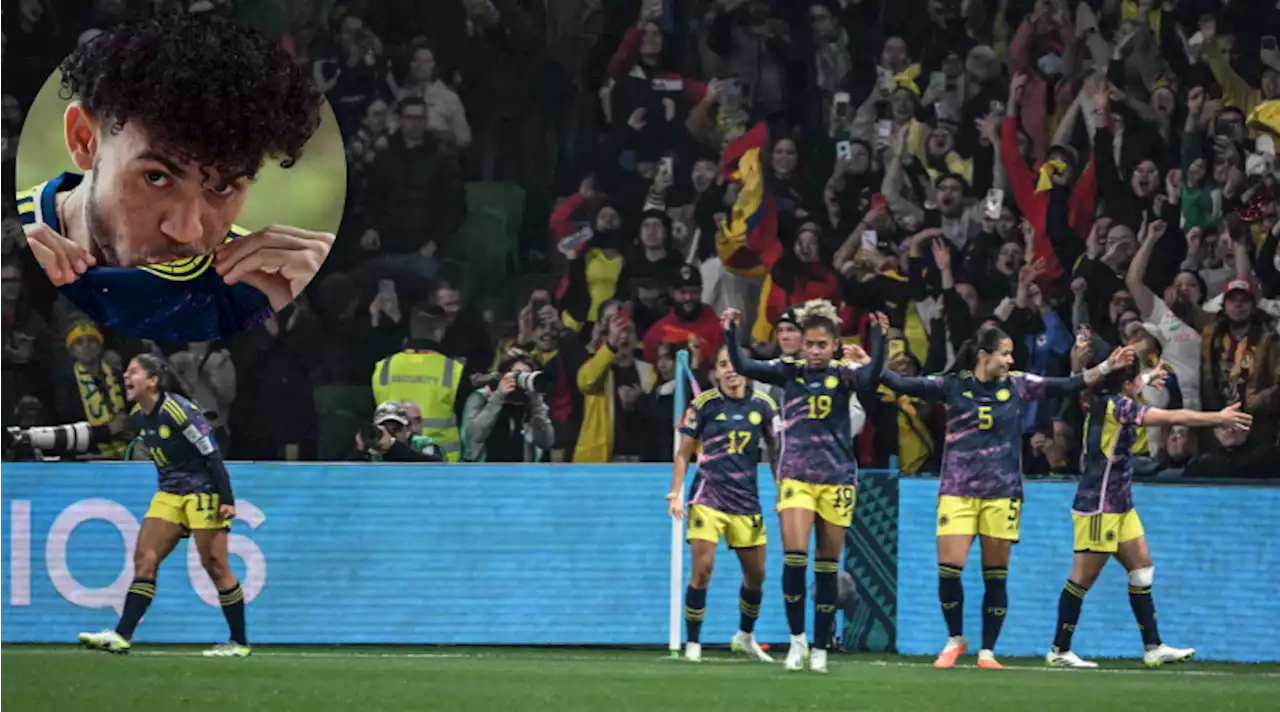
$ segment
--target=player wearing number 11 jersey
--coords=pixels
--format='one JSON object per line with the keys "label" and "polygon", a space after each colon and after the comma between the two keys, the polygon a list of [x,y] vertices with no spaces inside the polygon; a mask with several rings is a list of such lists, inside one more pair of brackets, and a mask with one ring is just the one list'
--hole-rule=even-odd
{"label": "player wearing number 11 jersey", "polygon": [[[814,300],[795,308],[803,338],[800,357],[785,357],[762,362],[744,357],[738,345],[736,330],[737,310],[727,310],[723,318],[730,359],[735,370],[744,376],[783,388],[782,452],[779,458],[778,504],[784,551],[783,594],[792,637],[785,665],[788,670],[802,670],[807,655],[811,671],[827,672],[827,648],[833,639],[839,562],[847,528],[852,521],[857,483],[857,467],[851,434],[850,399],[860,392],[867,398],[874,397],[884,365],[886,318],[880,314],[870,330],[871,363],[861,367],[837,358],[842,349],[837,327],[839,322],[834,306],[824,300]],[[817,530],[817,557],[814,563],[815,581],[814,649],[810,655],[805,629],[804,599],[810,537]]]}
{"label": "player wearing number 11 jersey", "polygon": [[719,386],[698,396],[679,424],[680,441],[674,464],[671,489],[667,496],[670,515],[678,520],[686,516],[681,493],[689,463],[701,445],[701,451],[689,497],[687,537],[692,549],[692,573],[686,593],[686,661],[701,661],[700,633],[706,605],[706,595],[720,537],[738,555],[743,575],[739,604],[741,612],[739,630],[731,642],[731,650],[768,663],[771,659],[754,640],[753,630],[760,608],[765,570],[765,530],[757,488],[757,467],[763,453],[767,453],[771,466],[777,464],[777,407],[769,396],[753,391],[731,365],[724,347],[718,351],[714,369]]}
{"label": "player wearing number 11 jersey", "polygon": [[1018,541],[1023,490],[1021,468],[1021,426],[1024,409],[1036,400],[1077,391],[1098,380],[1111,369],[1132,361],[1133,351],[1127,348],[1116,351],[1106,364],[1069,378],[1050,378],[1010,371],[1013,360],[1011,339],[994,326],[980,328],[975,341],[977,355],[974,370],[953,375],[905,378],[890,371],[882,375],[886,386],[898,393],[946,403],[947,429],[941,467],[937,516],[939,598],[951,638],[933,665],[949,669],[968,648],[963,635],[963,588],[960,576],[975,536],[980,537],[984,583],[982,647],[978,657],[979,668],[1002,669],[993,652],[1008,606],[1006,586],[1011,545]]}
{"label": "player wearing number 11 jersey", "polygon": [[243,592],[228,562],[228,530],[235,515],[234,500],[227,471],[211,433],[211,428],[195,404],[164,386],[173,377],[165,361],[146,353],[133,359],[124,373],[126,397],[136,404],[130,415],[157,468],[160,490],[153,498],[139,531],[134,560],[135,576],[126,596],[122,615],[115,629],[78,635],[81,643],[90,648],[119,654],[130,651],[133,632],[155,595],[158,567],[182,538],[193,536],[203,566],[218,589],[221,606],[230,629],[230,643],[219,644],[204,654],[211,657],[246,657],[250,652],[245,631],[245,605]]}

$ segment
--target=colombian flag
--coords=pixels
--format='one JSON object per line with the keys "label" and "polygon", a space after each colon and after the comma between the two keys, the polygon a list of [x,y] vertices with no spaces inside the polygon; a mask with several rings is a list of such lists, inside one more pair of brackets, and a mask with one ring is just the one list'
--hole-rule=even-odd
{"label": "colombian flag", "polygon": [[777,235],[777,210],[764,172],[763,151],[767,150],[769,139],[767,126],[762,122],[725,148],[722,161],[722,169],[725,179],[739,184],[740,188],[729,219],[721,224],[716,239],[717,254],[725,268],[741,276],[763,278],[781,253]]}

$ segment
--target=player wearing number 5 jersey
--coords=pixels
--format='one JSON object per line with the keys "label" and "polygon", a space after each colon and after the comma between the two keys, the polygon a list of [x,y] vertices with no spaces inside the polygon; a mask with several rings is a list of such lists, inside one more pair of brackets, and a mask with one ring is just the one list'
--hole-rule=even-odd
{"label": "player wearing number 5 jersey", "polygon": [[1059,613],[1053,647],[1046,657],[1046,663],[1054,667],[1093,668],[1098,665],[1080,658],[1070,649],[1085,595],[1110,558],[1115,557],[1128,571],[1130,604],[1142,635],[1145,665],[1152,667],[1193,657],[1194,649],[1177,649],[1163,643],[1159,635],[1151,589],[1154,577],[1154,568],[1141,522],[1134,507],[1132,454],[1139,427],[1164,427],[1178,425],[1193,427],[1219,427],[1248,430],[1254,416],[1240,412],[1237,404],[1218,412],[1153,409],[1133,400],[1146,384],[1136,363],[1107,374],[1100,393],[1089,400],[1085,431],[1083,468],[1072,510],[1075,531],[1074,564],[1059,601]]}
{"label": "player wearing number 5 jersey", "polygon": [[1011,545],[1018,540],[1023,490],[1021,467],[1021,424],[1025,407],[1038,400],[1084,389],[1111,370],[1133,361],[1132,349],[1116,350],[1107,362],[1080,375],[1055,379],[1012,371],[1012,340],[995,326],[985,326],[976,335],[977,360],[972,372],[909,379],[887,371],[882,380],[893,392],[946,403],[947,425],[941,468],[937,514],[939,596],[950,639],[933,665],[949,669],[968,648],[963,635],[963,588],[960,576],[975,536],[980,538],[984,582],[982,647],[978,657],[979,668],[1002,669],[993,652],[1008,606],[1006,586]]}
{"label": "player wearing number 5 jersey", "polygon": [[125,600],[123,612],[116,628],[96,633],[80,633],[80,642],[93,649],[122,654],[129,651],[134,630],[154,597],[158,567],[183,537],[193,537],[203,565],[218,590],[222,609],[230,629],[230,641],[205,652],[210,657],[244,657],[250,653],[245,630],[245,607],[243,591],[228,564],[228,530],[236,512],[228,474],[207,422],[195,404],[165,387],[173,377],[166,363],[153,355],[141,355],[132,360],[124,374],[126,397],[136,404],[130,415],[159,473],[159,491],[153,498],[138,535],[134,559],[134,578]]}
{"label": "player wearing number 5 jersey", "polygon": [[681,436],[674,464],[671,489],[667,496],[670,515],[679,520],[687,515],[680,496],[689,463],[701,445],[695,478],[690,488],[687,537],[692,549],[692,573],[686,592],[686,661],[701,661],[700,633],[706,605],[706,596],[718,544],[722,535],[741,563],[743,578],[740,594],[740,629],[731,641],[731,649],[763,662],[772,661],[754,640],[754,626],[760,609],[765,568],[765,531],[757,489],[757,467],[762,452],[767,452],[771,466],[777,463],[777,407],[769,396],[753,391],[731,365],[724,346],[716,355],[715,372],[719,386],[698,396],[683,418],[679,428]]}
{"label": "player wearing number 5 jersey", "polygon": [[883,332],[887,330],[887,319],[881,314],[870,330],[872,362],[862,367],[837,359],[842,350],[837,327],[839,320],[834,307],[824,300],[814,300],[795,309],[803,337],[802,358],[786,357],[765,361],[750,360],[741,353],[736,334],[737,310],[727,310],[723,319],[732,367],[743,376],[783,388],[781,452],[778,467],[778,503],[784,550],[783,590],[786,612],[792,635],[785,666],[789,670],[802,670],[809,647],[805,632],[804,597],[810,535],[816,529],[814,649],[809,659],[811,671],[827,671],[827,647],[833,639],[839,561],[846,530],[852,521],[857,481],[857,468],[850,427],[850,400],[857,392],[873,398],[885,360]]}

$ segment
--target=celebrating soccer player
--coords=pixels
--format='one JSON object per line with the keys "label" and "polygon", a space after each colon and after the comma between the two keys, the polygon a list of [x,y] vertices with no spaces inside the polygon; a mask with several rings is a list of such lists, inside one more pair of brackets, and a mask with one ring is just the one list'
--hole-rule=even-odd
{"label": "celebrating soccer player", "polygon": [[973,371],[950,375],[906,378],[889,371],[882,374],[885,385],[898,393],[946,403],[948,423],[939,486],[937,537],[940,601],[950,638],[933,666],[950,669],[969,648],[963,634],[963,590],[961,574],[975,536],[980,537],[984,584],[982,645],[978,657],[979,668],[1002,669],[993,652],[1008,606],[1006,586],[1011,545],[1018,541],[1023,488],[1021,469],[1021,424],[1026,406],[1044,398],[1079,391],[1113,370],[1133,362],[1133,350],[1127,346],[1114,352],[1105,363],[1069,378],[1050,378],[1010,371],[1013,360],[1013,341],[996,326],[983,326],[976,335],[976,365]]}
{"label": "celebrating soccer player", "polygon": [[1072,637],[1078,622],[1084,597],[1112,555],[1128,570],[1130,604],[1142,635],[1145,665],[1153,667],[1190,658],[1195,650],[1173,648],[1160,641],[1151,590],[1155,572],[1143,529],[1132,498],[1132,451],[1140,427],[1163,427],[1181,425],[1192,427],[1222,427],[1247,431],[1254,417],[1240,411],[1237,404],[1218,412],[1150,408],[1133,400],[1146,384],[1137,363],[1113,371],[1104,378],[1100,393],[1090,399],[1086,420],[1084,465],[1072,510],[1075,534],[1073,569],[1060,597],[1058,620],[1052,649],[1045,658],[1050,666],[1073,668],[1095,668],[1098,664],[1080,659],[1071,649]]}
{"label": "celebrating soccer player", "polygon": [[671,489],[667,496],[670,516],[681,520],[686,514],[681,495],[688,465],[701,445],[701,452],[689,499],[687,536],[693,555],[691,579],[686,591],[686,660],[701,661],[700,631],[706,608],[706,596],[720,537],[737,553],[744,579],[740,590],[740,626],[731,643],[731,649],[758,661],[773,661],[755,641],[753,631],[760,610],[765,569],[766,534],[757,489],[757,467],[762,449],[767,447],[770,464],[776,468],[777,448],[777,406],[769,396],[752,390],[732,366],[725,346],[716,355],[715,370],[718,387],[697,396],[680,424],[680,443],[675,457]]}
{"label": "celebrating soccer player", "polygon": [[779,510],[784,550],[783,590],[787,618],[793,635],[784,666],[789,670],[802,670],[809,646],[805,630],[804,598],[810,536],[816,528],[814,648],[809,658],[811,671],[827,672],[827,647],[834,637],[839,561],[847,529],[852,520],[856,494],[857,468],[850,428],[850,398],[857,392],[872,396],[884,366],[884,338],[888,320],[880,313],[871,329],[872,361],[861,368],[837,358],[843,352],[838,334],[839,318],[833,305],[824,300],[814,300],[795,309],[803,336],[802,358],[784,357],[763,362],[744,357],[737,340],[738,310],[728,309],[722,318],[730,361],[736,373],[783,388],[783,435],[778,467]]}
{"label": "celebrating soccer player", "polygon": [[197,341],[221,338],[257,324],[293,300],[316,273],[331,249],[334,235],[277,225],[251,233],[234,226],[255,176],[268,157],[279,157],[284,168],[294,164],[317,128],[322,97],[282,45],[251,29],[211,15],[168,14],[143,22],[120,25],[82,45],[60,65],[64,95],[76,98],[65,111],[65,140],[71,159],[83,173],[64,173],[16,196],[32,255],[56,287],[94,321],[139,337],[170,341]]}
{"label": "celebrating soccer player", "polygon": [[[154,496],[139,531],[134,558],[134,579],[128,590],[122,614],[116,629],[78,635],[81,642],[89,648],[115,653],[128,653],[135,629],[155,595],[158,567],[183,537],[193,536],[202,564],[218,590],[222,610],[230,629],[230,641],[205,652],[209,657],[244,657],[251,654],[246,635],[244,594],[228,563],[228,530],[236,512],[228,474],[201,408],[170,389],[174,376],[165,362],[149,353],[134,358],[124,373],[125,397],[134,403],[130,417],[159,472],[159,492]],[[85,423],[20,431],[20,437],[38,449],[84,451],[98,434]]]}

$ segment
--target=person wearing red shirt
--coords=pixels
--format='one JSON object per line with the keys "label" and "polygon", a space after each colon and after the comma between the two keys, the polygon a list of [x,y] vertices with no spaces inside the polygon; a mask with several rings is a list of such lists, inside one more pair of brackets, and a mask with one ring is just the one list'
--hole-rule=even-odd
{"label": "person wearing red shirt", "polygon": [[723,343],[719,319],[712,308],[702,303],[701,298],[703,284],[701,274],[697,268],[687,264],[680,267],[676,281],[670,291],[673,306],[669,313],[653,324],[643,337],[644,357],[647,362],[656,363],[658,346],[663,343],[685,342],[691,333],[702,341],[702,354],[715,354]]}

